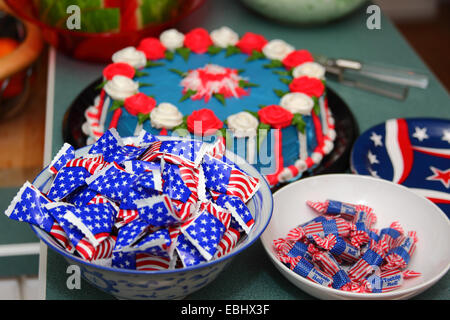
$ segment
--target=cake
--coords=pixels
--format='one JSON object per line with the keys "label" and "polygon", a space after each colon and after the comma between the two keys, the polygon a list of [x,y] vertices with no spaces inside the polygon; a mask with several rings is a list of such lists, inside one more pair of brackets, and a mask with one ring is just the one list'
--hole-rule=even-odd
{"label": "cake", "polygon": [[311,170],[319,164],[324,156],[332,150],[335,137],[334,122],[327,101],[324,67],[314,61],[313,55],[305,49],[297,49],[281,39],[268,40],[263,35],[247,32],[240,36],[226,26],[209,32],[202,28],[196,28],[184,34],[175,29],[165,30],[160,36],[143,39],[137,47],[127,47],[115,53],[110,64],[103,71],[103,82],[98,86],[99,93],[93,104],[85,112],[86,121],[81,128],[88,137],[86,143],[93,144],[108,128],[115,128],[121,136],[136,136],[143,130],[155,135],[169,135],[188,136],[209,142],[222,141],[226,147],[248,161],[262,173],[271,186],[300,178],[305,171]]}

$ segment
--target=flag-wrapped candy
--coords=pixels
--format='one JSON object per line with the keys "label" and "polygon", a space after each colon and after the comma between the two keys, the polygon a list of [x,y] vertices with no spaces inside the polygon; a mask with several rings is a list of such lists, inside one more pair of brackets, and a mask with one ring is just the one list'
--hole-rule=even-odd
{"label": "flag-wrapped candy", "polygon": [[[66,143],[57,154],[47,170],[51,173],[50,183],[46,184],[48,192],[44,194],[29,182],[23,186],[6,211],[8,217],[33,224],[50,234],[65,250],[88,261],[105,266],[138,270],[157,270],[191,266],[224,256],[233,250],[254,225],[254,218],[245,204],[259,188],[259,181],[246,173],[224,156],[224,144],[218,143],[212,146],[200,141],[181,139],[162,141],[144,131],[137,137],[122,139],[115,129],[110,129],[82,156],[77,157],[73,147]],[[221,187],[227,186],[223,193],[214,188],[207,187],[205,177],[212,178],[209,173],[205,175],[203,171],[205,160],[209,165],[213,156],[229,172]]]}

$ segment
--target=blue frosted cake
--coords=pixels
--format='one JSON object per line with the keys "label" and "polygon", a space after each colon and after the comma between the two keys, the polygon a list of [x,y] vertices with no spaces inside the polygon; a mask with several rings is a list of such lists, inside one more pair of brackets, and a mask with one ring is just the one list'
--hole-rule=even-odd
{"label": "blue frosted cake", "polygon": [[239,155],[260,170],[271,186],[301,177],[302,173],[317,166],[325,155],[331,151],[336,134],[332,115],[328,107],[325,86],[325,70],[306,49],[297,50],[281,39],[267,40],[263,36],[250,32],[240,36],[226,26],[209,33],[200,27],[184,34],[174,29],[164,31],[159,38],[144,38],[137,47],[127,47],[113,54],[112,63],[103,70],[103,83],[94,104],[85,111],[86,121],[82,129],[88,137],[88,144],[94,143],[108,128],[116,128],[122,137],[137,135],[144,130],[156,135],[190,136],[210,142],[220,139],[226,147]]}

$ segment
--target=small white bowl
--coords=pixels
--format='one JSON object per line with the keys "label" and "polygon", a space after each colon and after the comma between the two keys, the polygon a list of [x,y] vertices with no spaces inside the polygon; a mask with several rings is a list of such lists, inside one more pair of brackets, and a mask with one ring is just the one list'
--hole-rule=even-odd
{"label": "small white bowl", "polygon": [[[93,264],[63,250],[50,235],[35,226],[31,226],[39,238],[50,248],[65,258],[68,264],[80,266],[82,277],[95,287],[120,299],[145,299],[154,300],[181,299],[211,283],[224,269],[236,255],[244,251],[258,239],[266,227],[271,217],[273,205],[272,195],[269,186],[255,168],[238,156],[227,150],[226,156],[231,159],[250,175],[259,179],[262,185],[247,205],[255,220],[255,224],[245,239],[240,242],[231,252],[217,259],[197,265],[184,268],[155,271],[142,271],[114,268]],[[34,185],[44,192],[48,191],[52,182],[52,177],[46,168],[32,181]],[[85,155],[89,150],[90,146],[76,150],[76,157]],[[163,140],[172,139],[168,137],[157,137]]]}
{"label": "small white bowl", "polygon": [[[320,299],[407,299],[419,294],[429,288],[446,274],[450,266],[450,221],[440,209],[430,201],[414,193],[407,188],[385,180],[364,176],[348,174],[329,174],[302,179],[287,186],[274,193],[274,205],[273,216],[261,239],[264,248],[277,269],[291,282],[300,289],[313,296]],[[351,203],[368,205],[373,208],[378,218],[375,227],[380,229],[388,226],[395,221],[399,221],[405,231],[416,231],[419,239],[414,253],[407,268],[422,273],[421,277],[405,280],[400,289],[385,293],[356,293],[342,291],[322,286],[302,277],[289,269],[278,260],[273,249],[273,240],[282,237],[286,237],[289,230],[317,216],[313,209],[306,204],[306,200],[323,201],[327,199],[338,200]]]}

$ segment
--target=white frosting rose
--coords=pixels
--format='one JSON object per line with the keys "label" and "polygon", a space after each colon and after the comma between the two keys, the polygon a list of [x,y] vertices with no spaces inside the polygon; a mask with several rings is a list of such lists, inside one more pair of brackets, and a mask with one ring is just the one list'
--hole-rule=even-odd
{"label": "white frosting rose", "polygon": [[228,27],[224,26],[220,28],[212,31],[210,35],[212,40],[214,44],[215,45],[222,48],[225,48],[231,45],[235,45],[239,40],[239,35],[231,29]]}
{"label": "white frosting rose", "polygon": [[326,70],[325,69],[321,64],[314,62],[306,62],[294,68],[292,72],[293,73],[293,77],[296,78],[302,76],[307,76],[320,79],[325,79],[325,74]]}
{"label": "white frosting rose", "polygon": [[158,105],[158,106],[154,108],[150,114],[150,120],[152,126],[158,129],[164,128],[170,130],[179,125],[183,122],[183,116],[176,106],[172,104],[163,102]]}
{"label": "white frosting rose", "polygon": [[262,51],[265,55],[268,58],[274,60],[282,60],[290,53],[295,50],[295,48],[289,44],[282,40],[278,39],[275,39],[270,41],[263,47]]}
{"label": "white frosting rose", "polygon": [[296,92],[291,92],[293,93],[288,93],[283,96],[280,101],[280,106],[286,109],[292,113],[299,113],[303,115],[310,115],[312,110],[314,106],[314,101],[307,95],[302,93]]}
{"label": "white frosting rose", "polygon": [[147,62],[146,57],[144,52],[138,50],[134,47],[130,46],[120,50],[113,54],[112,59],[113,62],[116,63],[120,62],[127,63],[133,67],[138,69],[144,67],[146,67],[145,66]]}
{"label": "white frosting rose", "polygon": [[160,34],[160,40],[163,45],[169,50],[172,51],[183,46],[185,36],[184,35],[184,34],[173,28],[171,29],[166,30]]}
{"label": "white frosting rose", "polygon": [[244,111],[231,115],[227,118],[227,124],[229,129],[233,131],[234,135],[238,138],[251,137],[256,135],[256,131],[259,123],[256,117],[255,117],[247,111]]}
{"label": "white frosting rose", "polygon": [[105,84],[104,88],[106,92],[112,99],[116,100],[123,101],[127,98],[137,93],[139,89],[139,84],[127,77],[119,75],[116,75],[110,80]]}

